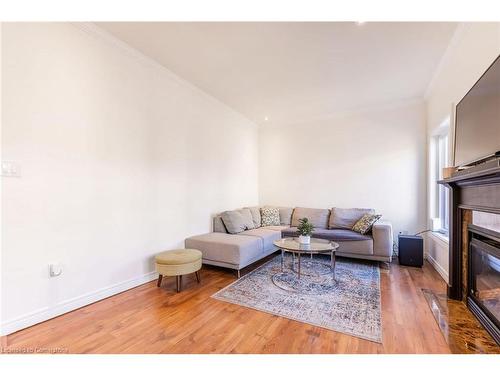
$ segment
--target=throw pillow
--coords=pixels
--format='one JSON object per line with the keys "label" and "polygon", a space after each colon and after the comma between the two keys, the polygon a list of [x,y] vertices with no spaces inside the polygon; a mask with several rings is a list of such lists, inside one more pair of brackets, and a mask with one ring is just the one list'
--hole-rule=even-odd
{"label": "throw pillow", "polygon": [[279,208],[275,207],[264,207],[262,208],[261,209],[261,218],[262,226],[279,226],[280,224],[280,215]]}
{"label": "throw pillow", "polygon": [[380,219],[382,215],[374,214],[376,215],[370,214],[365,214],[365,215],[355,223],[352,229],[352,230],[361,234],[365,234],[369,232],[376,221]]}
{"label": "throw pillow", "polygon": [[251,229],[255,229],[256,227],[254,223],[252,215],[250,209],[246,208],[244,208],[236,211],[238,211],[241,213],[244,220],[244,223],[247,230]]}
{"label": "throw pillow", "polygon": [[222,220],[227,230],[231,234],[235,234],[240,233],[248,229],[254,229],[253,221],[251,215],[250,211],[247,209],[240,210],[226,211],[221,214]]}
{"label": "throw pillow", "polygon": [[259,228],[261,225],[261,217],[260,208],[258,207],[245,207],[249,209],[253,220],[254,228]]}
{"label": "throw pillow", "polygon": [[277,207],[279,208],[280,218],[280,224],[283,225],[288,225],[288,227],[291,223],[291,221],[293,210],[293,208],[289,207]]}

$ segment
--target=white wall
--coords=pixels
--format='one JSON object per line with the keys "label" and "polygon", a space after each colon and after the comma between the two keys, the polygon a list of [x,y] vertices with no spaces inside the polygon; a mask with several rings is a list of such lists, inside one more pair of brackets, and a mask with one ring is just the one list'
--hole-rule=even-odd
{"label": "white wall", "polygon": [[[2,268],[3,260],[2,235],[3,231],[2,220],[2,211],[3,213],[2,204],[2,179],[0,176],[0,336],[4,335],[2,334],[3,311],[3,266]],[[2,56],[3,52],[2,45],[2,33],[3,25],[0,21],[0,156],[2,152],[2,89],[1,91],[2,83]],[[6,346],[6,342],[5,344],[2,337],[0,344],[0,346]]]}
{"label": "white wall", "polygon": [[447,283],[449,280],[449,261],[448,240],[445,236],[428,232],[423,234],[424,242],[424,247],[425,257],[428,261],[436,270],[442,277]]}
{"label": "white wall", "polygon": [[430,134],[450,115],[452,103],[457,104],[500,53],[500,23],[466,23],[459,26],[449,46],[433,79],[426,95],[427,111],[427,125]]}
{"label": "white wall", "polygon": [[[451,115],[452,105],[458,103],[500,53],[500,23],[466,23],[459,26],[437,70],[426,95],[428,146],[431,142],[431,137],[435,135],[443,121]],[[425,246],[426,256],[447,281],[448,269],[448,244],[441,238],[431,234],[426,236]],[[434,181],[429,177],[430,184],[428,188],[427,202],[429,219],[433,217],[435,203],[433,197]]]}
{"label": "white wall", "polygon": [[[149,280],[154,276],[153,255],[159,251],[181,246],[185,237],[210,230],[210,216],[218,211],[258,203],[258,130],[256,126],[226,106],[110,37],[69,24],[4,24],[2,38],[2,106],[2,159],[20,162],[22,178],[2,178],[3,260],[2,270],[3,334],[7,333]],[[49,262],[61,262],[64,270],[60,277],[48,278]]]}
{"label": "white wall", "polygon": [[260,203],[267,204],[328,208],[333,207],[372,207],[393,223],[395,235],[400,231],[417,232],[425,227],[425,110],[422,102],[412,101],[382,108],[356,112],[310,122],[284,126],[262,126],[260,134],[260,191]]}

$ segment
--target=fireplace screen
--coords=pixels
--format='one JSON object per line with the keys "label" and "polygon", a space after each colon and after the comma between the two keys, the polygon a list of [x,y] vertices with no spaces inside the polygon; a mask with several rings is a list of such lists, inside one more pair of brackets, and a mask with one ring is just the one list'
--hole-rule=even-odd
{"label": "fireplace screen", "polygon": [[471,283],[469,291],[470,296],[475,300],[490,317],[498,327],[500,319],[500,243],[486,239],[482,240],[475,238],[471,242],[471,252],[470,279]]}

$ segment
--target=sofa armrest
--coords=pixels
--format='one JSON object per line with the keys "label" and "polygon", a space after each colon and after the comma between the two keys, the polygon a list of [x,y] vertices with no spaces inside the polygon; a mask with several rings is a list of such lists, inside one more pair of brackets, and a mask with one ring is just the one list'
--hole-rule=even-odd
{"label": "sofa armrest", "polygon": [[393,252],[393,235],[392,226],[390,222],[381,221],[377,221],[372,227],[373,245],[373,251],[374,255],[382,256],[391,257]]}

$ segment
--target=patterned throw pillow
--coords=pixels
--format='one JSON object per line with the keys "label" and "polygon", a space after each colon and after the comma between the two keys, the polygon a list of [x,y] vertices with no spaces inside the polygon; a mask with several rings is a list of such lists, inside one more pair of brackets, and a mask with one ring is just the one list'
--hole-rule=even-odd
{"label": "patterned throw pillow", "polygon": [[376,221],[380,219],[382,215],[374,214],[376,215],[369,214],[365,214],[362,218],[357,221],[352,228],[352,230],[361,234],[365,234],[369,232]]}
{"label": "patterned throw pillow", "polygon": [[262,208],[261,209],[261,218],[262,226],[279,226],[280,224],[280,215],[279,208],[275,207],[264,207]]}

